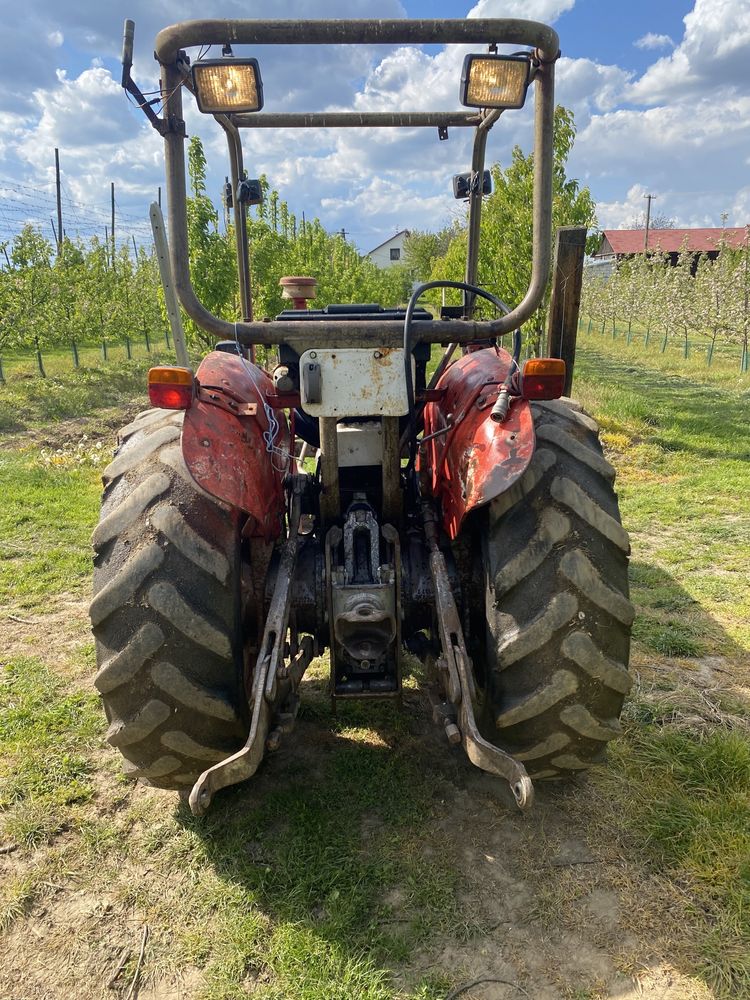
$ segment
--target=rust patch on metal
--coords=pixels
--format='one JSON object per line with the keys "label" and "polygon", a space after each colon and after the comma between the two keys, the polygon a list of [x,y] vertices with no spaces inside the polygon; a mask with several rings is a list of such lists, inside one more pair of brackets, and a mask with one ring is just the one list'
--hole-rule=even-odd
{"label": "rust patch on metal", "polygon": [[[202,488],[212,495],[250,515],[248,535],[270,541],[278,537],[282,529],[285,508],[282,482],[288,465],[280,455],[269,455],[263,436],[269,427],[263,403],[273,387],[271,379],[259,368],[251,365],[249,372],[239,357],[222,352],[213,352],[204,359],[195,375],[203,388],[193,406],[186,412],[182,436],[183,456],[191,475]],[[285,451],[289,450],[289,433],[285,417],[279,414],[276,418],[280,427],[274,444]]]}
{"label": "rust patch on metal", "polygon": [[427,476],[434,496],[441,500],[443,526],[450,538],[455,538],[467,513],[489,502],[507,490],[526,471],[534,451],[535,439],[530,405],[526,402],[514,397],[506,420],[501,425],[491,421],[490,414],[501,384],[507,377],[512,364],[510,355],[503,350],[485,349],[464,356],[446,370],[438,385],[445,394],[439,401],[428,403],[425,409],[425,435],[438,434],[426,444]]}

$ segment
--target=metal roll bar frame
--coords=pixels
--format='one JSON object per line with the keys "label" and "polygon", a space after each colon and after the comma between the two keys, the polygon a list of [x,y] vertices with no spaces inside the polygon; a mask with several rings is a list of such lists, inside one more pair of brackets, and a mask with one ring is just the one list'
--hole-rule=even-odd
{"label": "metal roll bar frame", "polygon": [[[524,298],[509,314],[487,321],[464,319],[421,321],[414,327],[413,342],[462,344],[501,336],[518,328],[531,316],[544,295],[549,273],[552,207],[554,64],[559,54],[558,36],[552,28],[538,22],[509,19],[424,20],[357,20],[273,21],[205,19],[181,22],[159,32],[154,53],[160,64],[164,114],[159,130],[164,136],[171,260],[175,287],[184,310],[201,327],[218,338],[236,338],[245,346],[286,343],[300,352],[323,341],[340,346],[399,346],[403,341],[403,324],[399,321],[355,320],[320,321],[313,324],[291,320],[253,321],[244,205],[234,198],[234,216],[243,321],[236,324],[215,317],[198,299],[190,281],[187,219],[182,88],[190,80],[184,48],[201,45],[438,44],[510,44],[532,48],[535,87],[532,275]],[[482,175],[488,133],[501,114],[499,110],[468,112],[425,112],[415,113],[353,112],[228,114],[215,116],[227,135],[233,191],[244,173],[239,128],[402,127],[475,127],[472,173]],[[482,194],[480,185],[474,187],[469,200],[469,240],[465,281],[476,285]],[[465,299],[465,313],[471,316],[473,297]]]}

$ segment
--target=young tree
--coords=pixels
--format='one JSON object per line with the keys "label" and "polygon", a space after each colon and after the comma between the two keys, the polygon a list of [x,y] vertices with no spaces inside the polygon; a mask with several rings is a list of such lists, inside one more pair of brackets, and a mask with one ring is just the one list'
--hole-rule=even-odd
{"label": "young tree", "polygon": [[[525,155],[517,145],[512,151],[510,164],[504,168],[498,163],[492,167],[494,190],[483,205],[478,275],[479,282],[512,306],[520,302],[528,286],[531,274],[533,223],[533,154]],[[588,188],[566,175],[566,165],[576,134],[573,113],[559,105],[554,114],[553,193],[552,228],[569,225],[595,227],[597,222],[594,203]],[[467,233],[465,227],[452,241],[446,255],[434,264],[432,278],[463,279],[466,256]],[[543,300],[529,321],[533,340],[539,345],[545,328],[551,290],[548,284]],[[590,236],[586,247],[591,253],[597,241],[596,236]]]}
{"label": "young tree", "polygon": [[696,298],[696,283],[694,277],[696,262],[696,254],[687,248],[687,238],[682,245],[676,266],[668,269],[666,304],[669,312],[671,329],[678,329],[683,338],[684,357],[688,357],[689,349],[689,332],[696,327],[696,321],[698,312]]}
{"label": "young tree", "polygon": [[[219,231],[219,214],[213,203],[206,193],[206,160],[201,141],[196,135],[189,139],[188,154],[188,169],[192,196],[187,199],[187,214],[191,279],[199,300],[214,314],[227,318],[236,315],[237,279],[232,232],[222,235]],[[186,322],[186,332],[190,338],[210,346],[213,342],[213,338],[191,321]]]}
{"label": "young tree", "polygon": [[404,262],[413,280],[423,282],[428,281],[435,261],[439,258],[445,256],[452,241],[458,234],[461,228],[460,222],[456,219],[451,225],[445,226],[435,233],[413,230],[409,233],[404,242]]}

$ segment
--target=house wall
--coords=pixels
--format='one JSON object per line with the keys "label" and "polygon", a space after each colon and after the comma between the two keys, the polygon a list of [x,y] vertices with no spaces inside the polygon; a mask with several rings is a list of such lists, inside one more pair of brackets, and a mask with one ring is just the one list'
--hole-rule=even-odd
{"label": "house wall", "polygon": [[[404,261],[404,246],[407,235],[405,232],[397,235],[372,251],[367,255],[379,268],[386,268]],[[393,259],[391,255],[391,251],[398,251],[398,259]]]}

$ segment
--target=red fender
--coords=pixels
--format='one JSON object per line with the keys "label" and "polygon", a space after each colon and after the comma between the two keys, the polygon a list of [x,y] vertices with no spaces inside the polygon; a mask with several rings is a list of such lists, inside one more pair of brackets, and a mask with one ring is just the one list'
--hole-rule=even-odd
{"label": "red fender", "polygon": [[[269,453],[263,436],[270,426],[264,407],[265,396],[273,387],[271,379],[260,368],[229,353],[216,351],[207,355],[198,368],[196,379],[199,385],[197,397],[186,412],[182,435],[182,453],[188,469],[195,480],[205,491],[230,505],[246,512],[251,519],[245,529],[244,535],[271,541],[279,537],[282,529],[285,509],[283,479],[289,469],[289,461],[282,455]],[[286,453],[289,449],[289,435],[286,418],[280,411],[273,411],[280,427],[273,444]]]}
{"label": "red fender", "polygon": [[512,358],[505,350],[489,348],[464,355],[447,369],[436,387],[445,392],[439,401],[426,404],[424,414],[425,436],[444,430],[425,445],[433,495],[440,500],[443,528],[452,540],[457,536],[466,515],[502,494],[526,471],[534,452],[535,440],[532,414],[528,402],[514,397],[504,423],[491,421],[490,413],[498,394],[500,384],[506,381],[512,370]]}

